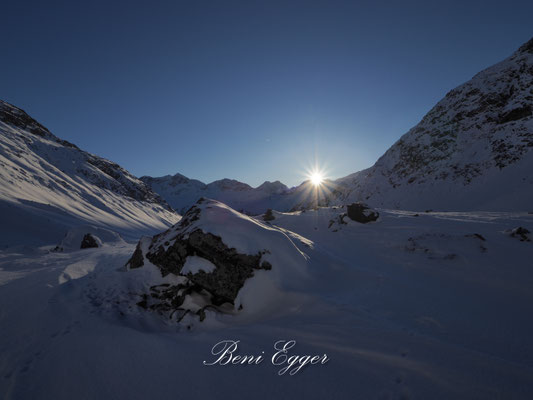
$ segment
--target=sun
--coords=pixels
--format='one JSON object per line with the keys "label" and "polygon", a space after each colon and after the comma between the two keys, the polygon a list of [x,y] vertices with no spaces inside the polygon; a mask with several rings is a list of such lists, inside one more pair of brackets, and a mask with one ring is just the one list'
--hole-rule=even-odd
{"label": "sun", "polygon": [[324,179],[321,173],[319,172],[314,172],[309,176],[311,183],[315,186],[320,186],[322,183]]}

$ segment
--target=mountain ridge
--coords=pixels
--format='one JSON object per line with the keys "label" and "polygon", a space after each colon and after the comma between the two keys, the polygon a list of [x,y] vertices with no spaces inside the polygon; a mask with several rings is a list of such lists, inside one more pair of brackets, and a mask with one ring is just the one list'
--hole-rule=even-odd
{"label": "mountain ridge", "polygon": [[269,204],[273,202],[273,197],[277,197],[289,193],[290,189],[285,185],[279,181],[270,182],[266,181],[260,185],[254,188],[247,184],[236,180],[227,178],[216,180],[210,183],[206,184],[198,180],[188,178],[179,173],[174,175],[167,175],[160,177],[141,176],[141,180],[159,194],[175,209],[183,215],[198,199],[203,197],[215,199],[226,203],[236,209],[252,213],[261,213],[265,211]]}
{"label": "mountain ridge", "polygon": [[[138,232],[149,233],[173,224],[180,218],[165,201],[145,184],[116,163],[84,151],[71,143],[55,136],[45,127],[20,108],[0,100],[0,189],[0,208],[4,217],[0,237],[1,245],[11,245],[20,242],[23,236],[32,236],[36,244],[51,240],[57,241],[70,226],[89,223],[116,230],[125,235],[137,236]],[[51,223],[48,231],[36,232],[35,228],[43,219]]]}

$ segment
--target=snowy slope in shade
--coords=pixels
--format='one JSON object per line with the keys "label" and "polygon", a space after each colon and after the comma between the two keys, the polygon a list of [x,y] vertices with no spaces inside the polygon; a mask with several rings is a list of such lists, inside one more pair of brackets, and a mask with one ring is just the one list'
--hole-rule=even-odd
{"label": "snowy slope in shade", "polygon": [[336,183],[344,187],[342,194],[330,200],[338,203],[363,200],[378,206],[402,209],[475,210],[506,210],[531,211],[533,202],[533,79],[533,38],[507,59],[477,74],[471,80],[451,91],[413,128],[399,140],[370,168],[340,179]]}
{"label": "snowy slope in shade", "polygon": [[3,217],[0,233],[0,245],[57,243],[65,233],[68,227],[79,224],[88,223],[116,230],[130,237],[137,237],[142,233],[148,233],[163,229],[178,221],[179,217],[163,200],[141,181],[116,164],[81,150],[76,146],[56,137],[23,111],[0,100],[0,211]]}

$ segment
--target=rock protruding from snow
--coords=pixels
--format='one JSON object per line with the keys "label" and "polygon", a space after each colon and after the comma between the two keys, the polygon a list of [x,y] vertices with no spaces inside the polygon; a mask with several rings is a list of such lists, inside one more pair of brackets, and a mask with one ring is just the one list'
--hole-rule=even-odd
{"label": "rock protruding from snow", "polygon": [[85,234],[82,240],[80,247],[81,249],[92,248],[98,248],[99,246],[97,241],[95,237],[89,233],[88,233],[86,234]]}
{"label": "rock protruding from snow", "polygon": [[275,219],[275,216],[273,214],[272,208],[271,210],[269,207],[263,216],[263,220],[267,222]]}
{"label": "rock protruding from snow", "polygon": [[291,281],[301,281],[306,275],[307,257],[294,244],[289,236],[284,232],[238,212],[219,202],[212,200],[200,199],[183,217],[181,221],[167,231],[139,243],[127,265],[131,269],[154,266],[160,271],[162,277],[176,277],[180,282],[166,285],[152,285],[150,292],[143,295],[140,306],[177,316],[179,320],[188,313],[193,313],[204,319],[206,308],[225,312],[245,309],[251,312],[263,309],[280,298],[279,291],[291,287]]}
{"label": "rock protruding from snow", "polygon": [[371,208],[366,204],[361,202],[357,202],[347,205],[347,214],[349,218],[357,222],[363,223],[363,224],[375,221],[379,218],[379,213],[375,210]]}
{"label": "rock protruding from snow", "polygon": [[519,239],[521,241],[527,242],[531,242],[531,238],[530,236],[531,232],[527,229],[523,227],[520,226],[511,230],[510,231],[509,233],[511,237]]}
{"label": "rock protruding from snow", "polygon": [[104,245],[117,245],[125,243],[120,234],[110,230],[89,225],[84,225],[69,229],[61,243],[56,246],[53,251],[59,252],[76,251],[81,249],[96,248],[101,247]]}

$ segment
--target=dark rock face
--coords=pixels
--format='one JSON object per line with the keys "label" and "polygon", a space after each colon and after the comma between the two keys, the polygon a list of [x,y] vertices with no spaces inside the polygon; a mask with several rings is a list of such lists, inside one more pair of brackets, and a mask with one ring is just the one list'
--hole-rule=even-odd
{"label": "dark rock face", "polygon": [[5,123],[11,125],[15,126],[28,131],[34,134],[42,137],[46,137],[51,135],[47,128],[42,125],[32,118],[25,112],[19,108],[2,101],[0,101],[0,120]]}
{"label": "dark rock face", "polygon": [[267,209],[267,210],[263,217],[263,220],[268,222],[274,220],[275,218],[273,214],[272,209]]}
{"label": "dark rock face", "polygon": [[378,220],[379,215],[378,212],[370,208],[367,204],[361,202],[358,202],[347,205],[347,214],[349,218],[353,220],[362,223],[366,223]]}
{"label": "dark rock face", "polygon": [[524,106],[513,109],[501,115],[498,121],[501,124],[526,118],[532,115],[533,113],[531,105],[524,105]]}
{"label": "dark rock face", "polygon": [[98,248],[98,244],[94,237],[89,233],[88,233],[83,237],[80,248],[82,249],[91,248]]}
{"label": "dark rock face", "polygon": [[141,247],[139,242],[137,245],[135,250],[132,256],[129,260],[126,265],[133,269],[142,267],[144,264],[144,259]]}
{"label": "dark rock face", "polygon": [[519,52],[524,53],[533,53],[533,38],[524,44],[519,48]]}
{"label": "dark rock face", "polygon": [[212,272],[207,273],[201,270],[194,274],[189,272],[186,276],[200,289],[204,289],[213,296],[212,301],[216,306],[226,302],[233,303],[240,289],[244,284],[245,280],[253,276],[253,269],[271,269],[271,265],[266,262],[260,263],[263,252],[253,255],[239,254],[236,250],[225,245],[221,238],[210,233],[205,233],[198,228],[186,236],[178,236],[173,244],[166,249],[162,246],[147,253],[146,257],[155,265],[159,267],[163,276],[172,273],[176,275],[180,274],[188,256],[196,256],[206,259],[215,265],[216,269]]}

